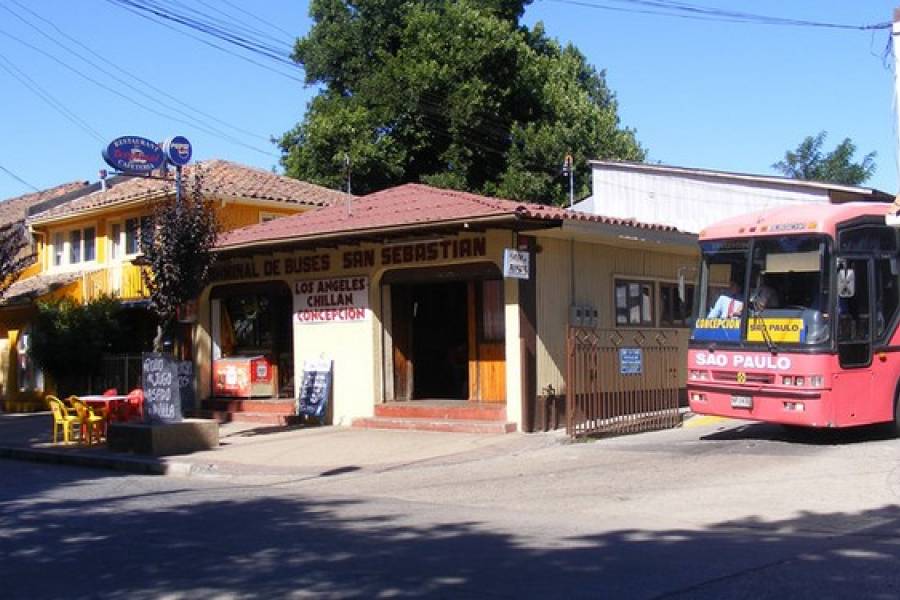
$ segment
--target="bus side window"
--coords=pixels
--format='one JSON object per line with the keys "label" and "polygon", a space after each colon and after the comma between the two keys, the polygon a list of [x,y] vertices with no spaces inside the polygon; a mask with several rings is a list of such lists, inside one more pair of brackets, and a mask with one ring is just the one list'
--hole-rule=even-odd
{"label": "bus side window", "polygon": [[893,259],[881,258],[875,261],[875,308],[874,337],[879,338],[884,334],[887,327],[892,322],[900,302],[900,295],[898,295],[898,275],[894,272],[897,268],[891,263]]}

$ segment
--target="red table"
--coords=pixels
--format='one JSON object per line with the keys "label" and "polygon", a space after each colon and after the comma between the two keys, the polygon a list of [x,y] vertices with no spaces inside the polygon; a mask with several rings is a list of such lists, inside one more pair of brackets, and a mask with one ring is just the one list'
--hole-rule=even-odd
{"label": "red table", "polygon": [[118,407],[120,405],[128,400],[128,395],[88,395],[77,397],[92,409],[101,409],[106,418],[109,423],[111,416]]}

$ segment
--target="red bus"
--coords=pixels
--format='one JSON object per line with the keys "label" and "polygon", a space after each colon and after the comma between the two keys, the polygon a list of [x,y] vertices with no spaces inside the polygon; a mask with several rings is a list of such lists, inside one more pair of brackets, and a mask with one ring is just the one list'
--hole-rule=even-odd
{"label": "red bus", "polygon": [[853,203],[830,205],[806,205],[764,211],[722,221],[705,229],[700,235],[701,262],[688,361],[688,394],[691,410],[695,413],[819,428],[835,428],[889,422],[900,435],[900,332],[898,328],[900,297],[900,261],[898,257],[898,229],[885,224],[885,215],[895,209],[891,204]]}

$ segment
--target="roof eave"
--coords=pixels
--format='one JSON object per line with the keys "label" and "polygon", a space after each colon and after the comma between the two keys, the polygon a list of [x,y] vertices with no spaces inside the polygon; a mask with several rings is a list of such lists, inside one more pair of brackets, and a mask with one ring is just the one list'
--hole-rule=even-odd
{"label": "roof eave", "polygon": [[714,178],[759,182],[796,187],[801,187],[873,196],[881,196],[887,193],[873,188],[854,186],[765,175],[759,175],[676,166],[597,160],[589,160],[588,163],[592,166],[599,166],[622,170],[652,172],[662,174],[674,174],[713,177]]}
{"label": "roof eave", "polygon": [[313,234],[302,236],[283,237],[275,239],[241,243],[215,249],[218,254],[229,254],[251,249],[270,249],[274,247],[286,247],[317,242],[324,244],[334,244],[336,240],[344,239],[349,241],[358,238],[367,238],[380,235],[393,235],[410,231],[426,231],[451,227],[460,227],[473,226],[511,224],[528,222],[532,225],[541,228],[559,226],[559,220],[536,219],[526,218],[516,213],[505,213],[501,214],[468,218],[452,219],[423,223],[416,223],[393,226],[339,231],[322,234]]}

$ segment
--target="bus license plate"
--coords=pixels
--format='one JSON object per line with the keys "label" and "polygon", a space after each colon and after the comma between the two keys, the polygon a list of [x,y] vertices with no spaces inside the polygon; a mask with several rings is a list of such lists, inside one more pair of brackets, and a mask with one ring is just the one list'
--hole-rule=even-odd
{"label": "bus license plate", "polygon": [[751,396],[741,395],[731,395],[731,406],[734,408],[738,408],[751,409],[753,405],[753,401]]}

